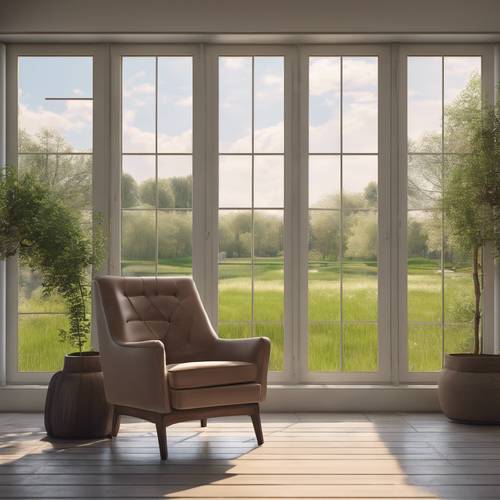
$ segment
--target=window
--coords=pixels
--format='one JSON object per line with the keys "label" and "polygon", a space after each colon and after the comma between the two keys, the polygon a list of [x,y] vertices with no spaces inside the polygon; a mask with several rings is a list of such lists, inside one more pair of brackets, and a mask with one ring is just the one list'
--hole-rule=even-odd
{"label": "window", "polygon": [[312,371],[355,371],[377,371],[378,361],[378,169],[378,57],[348,56],[310,56],[309,61],[309,243],[308,270],[308,368]]}
{"label": "window", "polygon": [[[405,54],[406,92],[406,184],[405,188],[407,215],[405,244],[406,252],[406,312],[407,336],[405,340],[404,377],[412,380],[416,377],[424,380],[427,373],[440,371],[447,352],[471,352],[473,343],[473,324],[474,296],[470,255],[461,251],[454,246],[443,210],[443,187],[447,173],[459,156],[469,154],[465,147],[467,140],[466,118],[479,117],[485,97],[485,66],[488,55],[480,50],[458,48],[443,52],[415,48]],[[488,256],[483,264],[488,266]]]}
{"label": "window", "polygon": [[[83,214],[86,228],[91,232],[92,214],[93,126],[93,58],[86,56],[23,56],[18,58],[18,167],[20,172],[28,172],[49,185],[58,195],[65,205]],[[59,297],[43,297],[40,276],[19,265],[18,278],[17,372],[52,372],[61,368],[64,356],[71,347],[58,341],[58,329],[66,327],[65,307]]]}
{"label": "window", "polygon": [[192,173],[193,129],[193,86],[192,57],[181,56],[147,57],[132,57],[122,57],[122,123],[121,230],[121,273],[128,276],[188,275],[192,274],[192,237],[193,177]]}
{"label": "window", "polygon": [[[207,45],[113,45],[110,52],[105,46],[19,45],[8,48],[8,162],[47,181],[69,207],[83,214],[90,232],[92,210],[102,211],[109,231],[109,258],[104,271],[127,276],[193,276],[212,322],[222,338],[271,337],[271,382],[434,382],[446,351],[468,351],[472,340],[470,258],[453,248],[442,207],[442,186],[448,169],[459,155],[466,155],[459,118],[464,111],[477,113],[493,94],[492,46],[371,45],[251,46]],[[63,303],[56,297],[42,298],[39,276],[10,261],[7,272],[8,379],[15,382],[44,382],[60,365],[69,347],[59,343],[57,329],[67,321]],[[492,280],[485,279],[484,343],[489,348],[493,342]],[[485,254],[482,265],[491,270],[493,259]]]}
{"label": "window", "polygon": [[219,236],[218,263],[218,316],[219,334],[226,338],[239,338],[253,336],[267,336],[272,340],[273,346],[270,365],[270,370],[281,371],[284,367],[284,281],[285,277],[284,214],[284,56],[220,56],[219,61],[219,202],[218,232]]}

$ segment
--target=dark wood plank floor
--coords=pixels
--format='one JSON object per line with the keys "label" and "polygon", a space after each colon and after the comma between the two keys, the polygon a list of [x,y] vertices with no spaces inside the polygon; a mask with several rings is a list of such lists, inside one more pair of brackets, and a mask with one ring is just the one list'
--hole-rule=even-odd
{"label": "dark wood plank floor", "polygon": [[152,425],[131,419],[124,421],[118,439],[71,442],[50,442],[45,439],[42,414],[0,414],[0,498],[170,498],[279,499],[308,498],[446,498],[467,499],[500,498],[500,427],[466,426],[450,423],[440,414],[263,414],[263,426],[266,443],[257,448],[250,418],[226,418],[209,420],[207,428],[201,429],[198,422],[179,424],[168,429],[169,460],[166,464],[159,461],[155,431]]}

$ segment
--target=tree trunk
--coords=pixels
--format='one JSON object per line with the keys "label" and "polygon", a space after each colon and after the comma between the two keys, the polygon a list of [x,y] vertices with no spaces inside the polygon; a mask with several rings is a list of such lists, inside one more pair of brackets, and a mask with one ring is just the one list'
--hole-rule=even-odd
{"label": "tree trunk", "polygon": [[473,254],[473,278],[474,282],[475,302],[474,325],[474,354],[477,355],[480,353],[480,334],[481,312],[481,286],[479,276],[479,247],[474,245]]}

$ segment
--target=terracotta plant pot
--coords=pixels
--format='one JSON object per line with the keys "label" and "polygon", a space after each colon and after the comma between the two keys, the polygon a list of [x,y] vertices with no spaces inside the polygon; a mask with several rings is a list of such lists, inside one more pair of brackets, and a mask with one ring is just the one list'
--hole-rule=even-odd
{"label": "terracotta plant pot", "polygon": [[500,355],[448,354],[445,359],[445,367],[441,372],[439,379],[439,399],[442,411],[450,419],[458,422],[476,424],[500,424]]}
{"label": "terracotta plant pot", "polygon": [[45,411],[45,425],[47,433],[50,437],[80,439],[109,437],[111,433],[112,417],[112,408],[106,399],[104,389],[102,372],[99,353],[87,352],[80,355],[76,353],[65,356],[63,370],[54,374],[49,383],[46,400]]}

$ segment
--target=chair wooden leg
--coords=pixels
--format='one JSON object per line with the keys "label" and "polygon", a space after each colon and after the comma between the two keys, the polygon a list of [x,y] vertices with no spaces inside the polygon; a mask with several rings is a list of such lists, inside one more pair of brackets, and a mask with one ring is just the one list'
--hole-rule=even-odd
{"label": "chair wooden leg", "polygon": [[199,422],[201,422],[201,426],[202,428],[207,427],[207,420],[208,419],[204,418]]}
{"label": "chair wooden leg", "polygon": [[256,437],[259,446],[263,444],[264,442],[260,416],[260,411],[258,405],[255,413],[251,414],[251,417]]}
{"label": "chair wooden leg", "polygon": [[120,422],[121,418],[119,413],[115,407],[113,407],[112,423],[111,434],[111,438],[116,437],[119,431],[120,427]]}
{"label": "chair wooden leg", "polygon": [[168,455],[167,442],[166,431],[166,427],[163,422],[161,422],[156,424],[157,435],[158,439],[161,460],[167,460]]}

